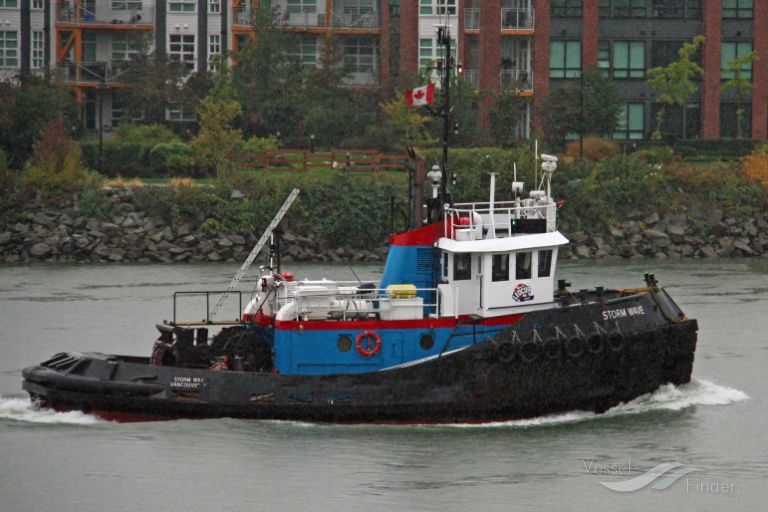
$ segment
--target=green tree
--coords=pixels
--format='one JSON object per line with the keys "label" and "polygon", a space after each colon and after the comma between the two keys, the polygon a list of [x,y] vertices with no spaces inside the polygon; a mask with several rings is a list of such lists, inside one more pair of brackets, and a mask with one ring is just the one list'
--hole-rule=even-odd
{"label": "green tree", "polygon": [[266,137],[272,135],[291,136],[296,134],[306,111],[302,90],[306,73],[294,50],[296,46],[296,34],[283,30],[277,22],[274,12],[262,6],[253,7],[251,24],[254,37],[246,42],[233,56],[232,83],[237,93],[237,100],[243,108],[242,125],[243,132],[248,136],[255,135]]}
{"label": "green tree", "polygon": [[593,68],[585,72],[581,80],[570,80],[564,85],[550,91],[542,101],[542,127],[547,141],[558,147],[562,147],[567,137],[575,135],[580,136],[594,135],[606,137],[611,135],[617,127],[622,103],[614,84],[602,75],[598,70]]}
{"label": "green tree", "polygon": [[730,90],[734,90],[734,97],[737,107],[736,111],[737,133],[737,138],[742,138],[743,134],[742,129],[742,121],[744,113],[744,109],[741,103],[742,96],[749,94],[752,88],[751,78],[746,77],[744,71],[750,69],[752,64],[759,60],[757,56],[753,51],[748,53],[726,61],[727,67],[724,74],[731,77],[721,86],[721,91],[725,92]]}
{"label": "green tree", "polygon": [[375,122],[377,111],[375,97],[371,94],[345,86],[345,82],[355,69],[355,65],[345,60],[344,47],[338,37],[329,33],[320,40],[320,57],[316,66],[305,67],[306,77],[305,87],[297,93],[302,97],[298,102],[304,106],[304,135],[315,135],[319,144],[326,147],[349,146],[351,140],[364,134],[365,127]]}
{"label": "green tree", "polygon": [[650,78],[646,81],[657,95],[655,101],[661,105],[656,118],[657,123],[655,131],[651,137],[656,140],[661,140],[661,127],[666,111],[666,106],[676,105],[683,107],[689,102],[699,88],[693,79],[703,74],[703,69],[692,59],[706,39],[702,36],[697,36],[689,43],[685,43],[678,52],[679,58],[666,66],[649,69],[647,74]]}
{"label": "green tree", "polygon": [[430,133],[429,127],[433,120],[430,116],[423,115],[424,111],[419,107],[409,107],[406,102],[405,93],[397,92],[394,99],[381,106],[389,117],[387,125],[390,139],[399,151],[403,151],[409,146],[424,148],[435,144],[439,139]]}
{"label": "green tree", "polygon": [[525,109],[529,101],[512,90],[506,90],[496,95],[493,104],[488,113],[488,119],[491,129],[493,141],[500,146],[507,147],[511,146],[515,140],[519,137],[517,129],[520,117],[520,113]]}
{"label": "green tree", "polygon": [[125,82],[131,86],[122,90],[128,118],[142,119],[142,122],[151,124],[166,123],[166,109],[179,109],[185,112],[194,112],[201,99],[206,96],[212,85],[212,74],[205,72],[191,73],[184,63],[171,59],[164,50],[147,51],[148,43],[145,43],[144,50],[132,58],[130,70],[125,76]]}
{"label": "green tree", "polygon": [[202,101],[197,110],[199,118],[199,133],[193,138],[191,143],[198,163],[213,168],[216,178],[221,177],[222,173],[228,169],[228,155],[235,148],[243,144],[243,138],[240,130],[233,127],[234,121],[242,112],[241,106],[235,99],[235,91],[231,84],[230,70],[222,64],[216,77],[216,85]]}
{"label": "green tree", "polygon": [[21,169],[31,154],[33,144],[47,125],[56,122],[62,122],[68,127],[73,126],[76,101],[72,89],[64,85],[51,76],[40,77],[26,73],[21,75],[19,83],[0,82],[0,148],[5,152],[11,169]]}

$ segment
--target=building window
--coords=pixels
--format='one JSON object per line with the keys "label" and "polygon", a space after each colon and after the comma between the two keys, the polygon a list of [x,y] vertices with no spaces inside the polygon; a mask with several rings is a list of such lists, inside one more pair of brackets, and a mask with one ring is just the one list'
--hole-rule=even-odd
{"label": "building window", "polygon": [[111,61],[127,61],[132,59],[132,57],[137,56],[141,54],[142,46],[138,38],[131,34],[127,33],[112,33],[111,50]]}
{"label": "building window", "polygon": [[551,41],[550,52],[550,78],[576,78],[581,76],[581,41],[556,41]]}
{"label": "building window", "polygon": [[181,122],[185,121],[188,122],[193,122],[197,120],[195,113],[187,111],[180,107],[166,108],[166,118],[168,121]]}
{"label": "building window", "polygon": [[552,264],[553,250],[543,250],[539,251],[538,258],[538,277],[550,277]]}
{"label": "building window", "polygon": [[4,8],[7,9],[14,9],[18,8],[18,0],[0,0],[0,9]]}
{"label": "building window", "polygon": [[218,58],[221,54],[221,35],[209,35],[208,52],[208,71],[217,71],[217,67],[216,63]]}
{"label": "building window", "polygon": [[295,45],[289,53],[296,58],[304,65],[309,67],[316,66],[317,60],[317,37],[305,35],[298,37]]}
{"label": "building window", "polygon": [[169,3],[169,8],[170,12],[196,12],[196,0],[171,0]]}
{"label": "building window", "polygon": [[530,279],[532,274],[531,275],[532,265],[532,252],[517,252],[516,255],[516,268],[515,279],[517,280]]}
{"label": "building window", "polygon": [[0,31],[0,67],[18,67],[19,63],[18,58],[18,31]]}
{"label": "building window", "polygon": [[645,112],[643,103],[629,103],[624,106],[620,113],[617,131],[613,133],[615,139],[620,139],[639,140],[644,138]]}
{"label": "building window", "polygon": [[724,138],[751,138],[751,102],[748,101],[739,103],[732,102],[721,103],[720,108],[720,135]]}
{"label": "building window", "polygon": [[645,74],[645,43],[641,41],[623,42],[625,41],[616,41],[612,44],[611,73],[612,77],[617,79],[628,78],[644,78]]}
{"label": "building window", "polygon": [[374,69],[374,60],[376,51],[375,42],[371,39],[363,37],[347,37],[344,42],[344,61],[352,72],[363,73],[371,73]]}
{"label": "building window", "polygon": [[582,0],[552,0],[551,11],[552,17],[578,18],[582,17],[583,8],[583,4]]}
{"label": "building window", "polygon": [[220,0],[209,0],[209,13],[220,13],[221,11],[221,5]]}
{"label": "building window", "polygon": [[652,13],[654,18],[681,19],[681,18],[692,19],[701,19],[702,0],[652,0]]}
{"label": "building window", "polygon": [[722,18],[753,18],[753,0],[722,0]]}
{"label": "building window", "polygon": [[[721,46],[721,80],[729,80],[735,77],[734,71],[727,71],[731,64],[728,62],[751,52],[753,47],[751,42],[723,42]],[[751,79],[752,75],[752,63],[748,62],[741,68],[743,78]]]}
{"label": "building window", "polygon": [[138,11],[142,9],[142,2],[133,0],[112,0],[111,7],[112,5],[112,10],[121,11]]}
{"label": "building window", "polygon": [[113,128],[116,128],[124,117],[125,114],[124,109],[124,104],[121,98],[117,94],[112,97],[112,108],[111,123]]}
{"label": "building window", "polygon": [[454,281],[471,279],[471,253],[455,253],[453,256],[453,279]]}
{"label": "building window", "polygon": [[287,5],[287,12],[292,13],[317,13],[317,0],[288,0]]}
{"label": "building window", "polygon": [[44,62],[44,35],[43,31],[32,31],[31,58],[31,67],[34,69],[39,69],[43,68]]}
{"label": "building window", "polygon": [[599,16],[604,17],[646,17],[646,0],[599,0]]}
{"label": "building window", "polygon": [[420,4],[419,15],[456,15],[456,0],[420,0]]}
{"label": "building window", "polygon": [[186,68],[191,71],[195,71],[195,35],[177,35],[170,35],[169,56],[171,60],[182,62]]}
{"label": "building window", "polygon": [[44,4],[43,0],[32,0],[32,2],[31,6],[33,10],[41,10],[44,8]]}
{"label": "building window", "polygon": [[[436,47],[436,39],[420,39],[419,46],[419,64],[421,69],[428,67],[435,66],[435,63],[442,60],[445,52],[443,46]],[[452,38],[450,42],[451,48],[451,56],[456,57],[456,41]]]}
{"label": "building window", "polygon": [[492,282],[509,281],[509,258],[510,254],[496,254],[492,255]]}

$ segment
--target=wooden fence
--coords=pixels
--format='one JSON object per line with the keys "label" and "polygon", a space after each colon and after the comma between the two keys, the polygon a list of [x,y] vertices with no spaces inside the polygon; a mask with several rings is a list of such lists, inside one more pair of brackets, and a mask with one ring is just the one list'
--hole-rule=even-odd
{"label": "wooden fence", "polygon": [[230,159],[234,162],[234,168],[245,169],[249,168],[268,169],[278,171],[306,171],[319,168],[326,168],[342,172],[357,171],[375,172],[384,171],[405,171],[408,155],[392,155],[382,154],[374,150],[339,150],[328,152],[317,152],[313,153],[308,150],[267,150],[261,153],[253,154],[229,154]]}

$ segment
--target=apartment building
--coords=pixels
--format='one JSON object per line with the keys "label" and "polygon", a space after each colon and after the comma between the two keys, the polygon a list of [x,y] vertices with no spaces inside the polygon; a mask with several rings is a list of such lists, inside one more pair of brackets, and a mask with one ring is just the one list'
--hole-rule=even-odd
{"label": "apartment building", "polygon": [[[343,46],[345,61],[353,67],[347,86],[389,91],[395,76],[418,71],[442,56],[436,41],[436,25],[448,25],[455,43],[452,51],[464,70],[463,76],[481,94],[483,110],[489,110],[493,95],[506,91],[532,98],[534,107],[521,110],[516,129],[520,138],[528,137],[535,126],[535,107],[550,89],[572,80],[580,80],[584,71],[594,66],[615,83],[625,103],[617,139],[645,139],[655,130],[656,96],[646,82],[648,70],[675,60],[680,46],[700,34],[707,39],[698,56],[705,71],[697,94],[685,108],[670,108],[664,131],[683,138],[715,138],[736,136],[734,118],[738,107],[744,112],[742,134],[755,139],[768,139],[768,0],[429,0],[260,0],[277,12],[281,26],[299,35],[298,55],[308,66],[319,60],[322,36],[331,32]],[[258,0],[0,0],[0,80],[12,80],[19,72],[58,67],[65,81],[75,87],[85,127],[115,126],[123,116],[120,94],[132,55],[145,49],[164,48],[170,57],[184,63],[192,71],[213,70],[215,56],[235,50],[252,34],[251,13]],[[752,90],[737,102],[734,91],[722,91],[722,85],[729,79],[728,60],[753,51],[759,60],[741,70],[752,80]],[[189,120],[194,114],[168,110],[168,120]]]}
{"label": "apartment building", "polygon": [[[240,46],[244,39],[252,36],[251,19],[252,9],[259,3],[239,0],[0,0],[0,80],[12,80],[21,72],[58,68],[64,81],[72,86],[76,92],[84,125],[90,129],[115,127],[123,116],[121,97],[132,56],[140,52],[164,48],[170,58],[182,62],[191,72],[214,70],[216,55],[226,55]],[[276,10],[281,27],[299,34],[298,55],[309,66],[320,57],[322,37],[331,32],[344,49],[344,61],[352,70],[345,84],[351,87],[370,88],[388,87],[389,72],[389,33],[382,33],[382,24],[389,26],[389,7],[378,0],[273,0],[267,6]],[[166,114],[169,121],[194,120],[194,113],[170,109]]]}
{"label": "apartment building", "polygon": [[[401,0],[401,69],[415,71],[434,55],[434,25],[447,22],[457,40],[457,54],[465,70],[464,76],[481,92],[495,94],[506,89],[533,98],[536,105],[549,90],[571,80],[581,80],[584,70],[595,67],[616,83],[620,95],[625,102],[621,125],[613,137],[621,139],[645,139],[655,130],[656,96],[646,81],[648,70],[676,60],[678,48],[702,34],[707,40],[700,53],[700,63],[705,72],[700,82],[700,91],[685,108],[670,107],[663,130],[677,137],[690,138],[734,137],[736,133],[736,109],[740,107],[745,111],[742,135],[764,140],[768,135],[768,0],[504,0],[491,2],[483,0]],[[734,90],[723,92],[720,87],[733,75],[728,70],[728,60],[753,51],[760,60],[743,68],[744,76],[752,78],[752,91],[737,104]],[[529,110],[521,113],[516,133],[521,137],[527,137],[535,120]]]}

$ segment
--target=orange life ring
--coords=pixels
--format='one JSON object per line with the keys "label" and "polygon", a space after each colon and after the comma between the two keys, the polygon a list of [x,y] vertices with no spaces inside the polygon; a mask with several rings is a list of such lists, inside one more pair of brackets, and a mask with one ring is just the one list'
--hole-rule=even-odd
{"label": "orange life ring", "polygon": [[[381,348],[381,338],[376,332],[369,330],[359,333],[356,339],[356,348],[359,354],[364,357],[370,357],[378,353]],[[373,348],[371,348],[371,338],[375,341]],[[364,348],[363,341],[364,337],[366,341]]]}

